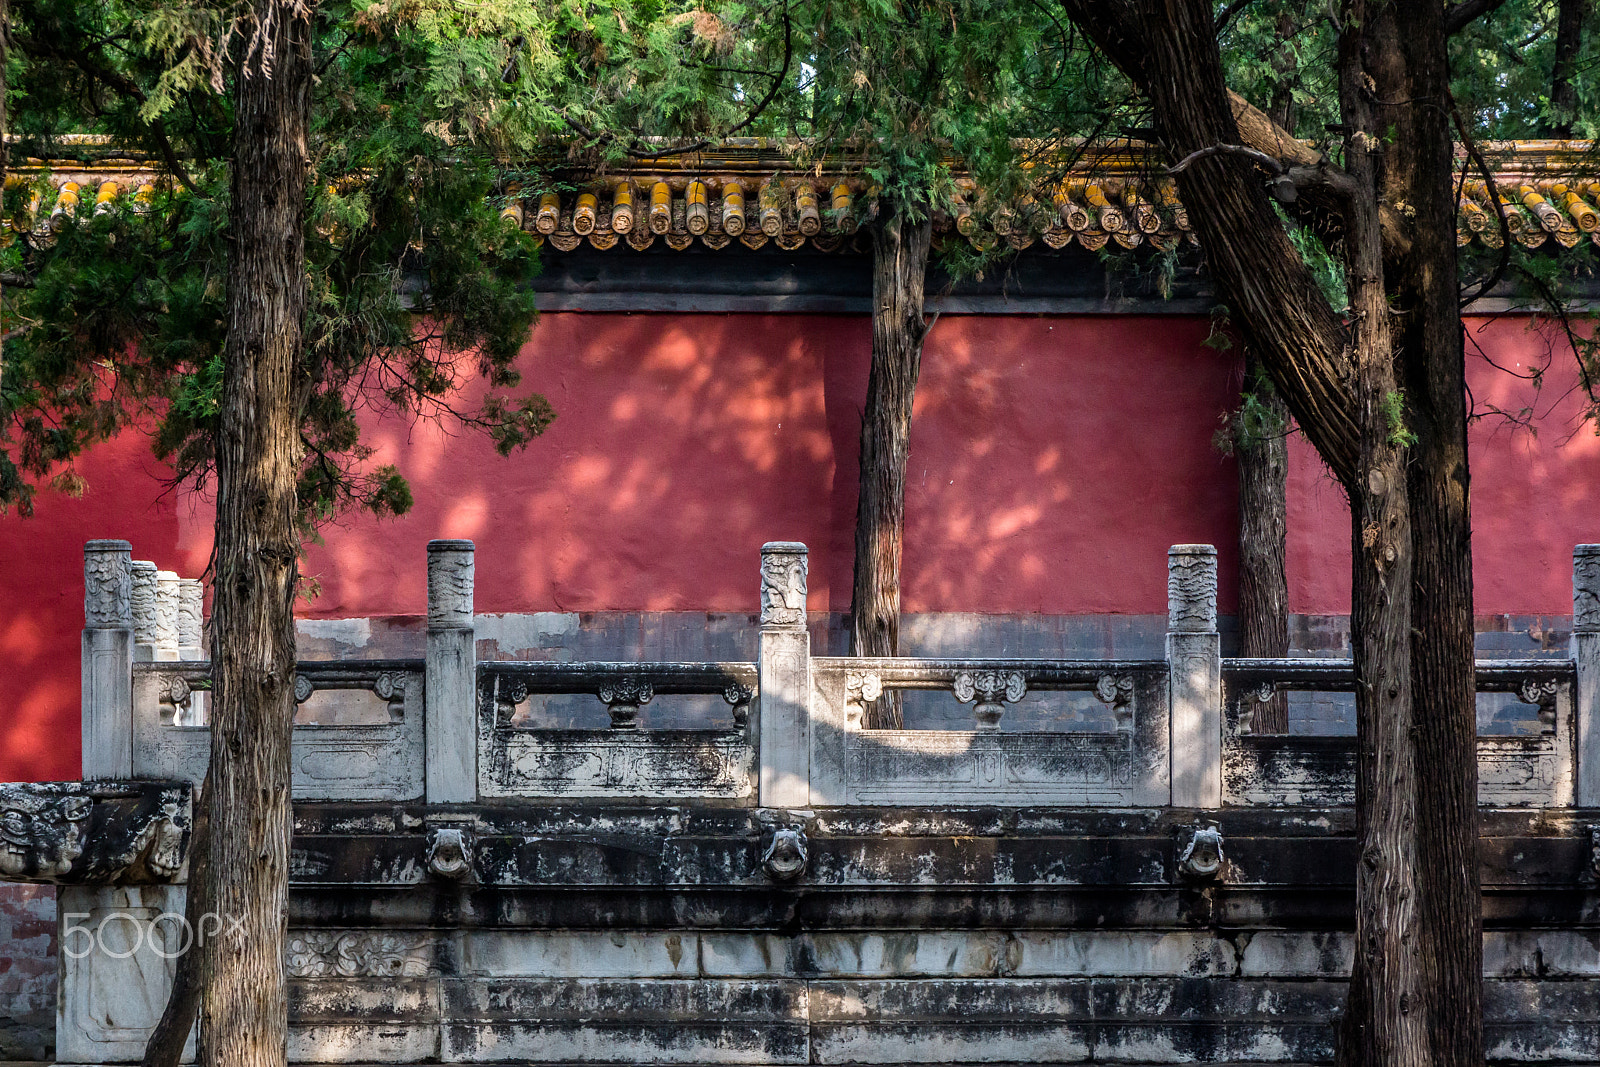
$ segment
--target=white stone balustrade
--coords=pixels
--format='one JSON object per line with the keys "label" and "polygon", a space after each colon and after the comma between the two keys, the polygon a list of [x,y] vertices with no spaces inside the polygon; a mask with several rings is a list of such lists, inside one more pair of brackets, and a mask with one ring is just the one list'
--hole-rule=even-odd
{"label": "white stone balustrade", "polygon": [[1171,802],[1174,806],[1213,809],[1222,804],[1222,714],[1220,637],[1217,626],[1217,551],[1210,545],[1174,545],[1168,552],[1169,625],[1166,643],[1171,711]]}
{"label": "white stone balustrade", "polygon": [[81,658],[82,771],[84,778],[125,777],[132,775],[132,665],[135,653],[135,624],[133,608],[133,573],[130,542],[121,540],[92,540],[85,545],[85,619]]}
{"label": "white stone balustrade", "polygon": [[[774,809],[841,804],[1042,803],[1215,809],[1227,804],[1341,803],[1352,745],[1335,738],[1256,738],[1224,713],[1224,671],[1230,686],[1348,692],[1354,676],[1347,660],[1223,661],[1217,615],[1217,553],[1210,545],[1178,545],[1169,551],[1169,623],[1165,658],[1127,662],[957,659],[861,661],[812,657],[806,621],[807,548],[796,542],[772,542],[761,549],[759,653],[756,664],[593,664],[661,692],[726,692],[738,730],[716,729],[691,739],[656,730],[606,731],[607,737],[524,728],[514,737],[478,705],[485,677],[476,663],[473,614],[474,554],[471,541],[430,542],[427,658],[381,667],[392,679],[389,724],[318,727],[296,735],[297,765],[314,778],[296,781],[296,796],[308,799],[424,798],[434,804],[472,803],[487,796],[746,799]],[[201,585],[132,558],[127,542],[97,540],[86,545],[83,657],[83,766],[86,777],[200,773],[206,748],[198,720],[177,712],[201,696],[204,682]],[[1600,806],[1600,544],[1574,550],[1574,626],[1572,660],[1481,662],[1480,690],[1513,693],[1528,685],[1548,727],[1539,736],[1479,739],[1483,802],[1491,806]],[[885,689],[934,689],[975,700],[989,677],[1013,683],[1017,694],[1065,690],[1093,693],[1110,709],[1116,729],[1105,733],[996,730],[866,730],[861,711]],[[374,688],[378,665],[350,662],[309,665],[328,677],[315,687]],[[1323,786],[1301,788],[1281,775],[1305,751],[1322,753]],[[599,676],[579,671],[538,682],[540,693],[595,693]],[[676,774],[688,742],[717,754],[715,775]],[[752,788],[740,785],[747,765],[753,765]],[[1260,780],[1243,790],[1241,774]]]}
{"label": "white stone balustrade", "polygon": [[758,720],[759,802],[764,807],[804,807],[811,802],[810,778],[811,710],[810,637],[806,626],[808,549],[797,542],[771,542],[761,547],[761,600],[758,662],[760,715]]}
{"label": "white stone balustrade", "polygon": [[1576,804],[1585,807],[1600,807],[1600,544],[1575,545],[1573,561],[1574,601],[1573,653],[1577,674],[1575,701],[1576,737]]}
{"label": "white stone balustrade", "polygon": [[426,656],[425,793],[428,803],[459,803],[478,799],[477,735],[475,709],[476,667],[473,621],[474,546],[471,540],[432,540],[428,546],[428,623]]}

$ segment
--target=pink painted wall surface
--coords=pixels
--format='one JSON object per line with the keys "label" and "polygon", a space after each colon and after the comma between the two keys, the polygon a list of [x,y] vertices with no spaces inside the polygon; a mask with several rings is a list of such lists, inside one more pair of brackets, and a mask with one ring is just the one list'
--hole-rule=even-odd
{"label": "pink painted wall surface", "polygon": [[[485,440],[444,434],[434,427],[383,426],[373,437],[376,462],[395,462],[412,477],[418,505],[399,521],[354,522],[312,551],[305,570],[322,581],[315,613],[335,617],[424,610],[424,545],[430,537],[468,537],[478,542],[478,610],[756,610],[758,547],[767,540],[800,540],[811,546],[811,609],[845,611],[849,604],[859,425],[868,369],[870,331],[854,318],[549,314],[537,327],[524,362],[527,383],[544,391],[560,414],[548,433],[520,455],[501,460]],[[909,475],[904,601],[906,610],[1076,613],[1165,611],[1165,550],[1173,541],[1230,541],[1236,524],[1232,465],[1209,446],[1218,416],[1235,392],[1231,364],[1201,345],[1203,324],[1167,320],[945,317],[931,334],[917,396]]]}
{"label": "pink painted wall surface", "polygon": [[[1475,602],[1476,615],[1571,615],[1571,546],[1600,541],[1600,439],[1593,424],[1582,421],[1585,402],[1572,352],[1546,329],[1531,329],[1528,318],[1468,319],[1467,379],[1474,418],[1469,427]],[[1314,614],[1349,613],[1350,519],[1344,495],[1303,437],[1291,438],[1288,504],[1290,611]],[[1519,417],[1530,412],[1535,433],[1514,424],[1504,413]],[[1534,370],[1544,370],[1543,388],[1537,388],[1524,377]]]}
{"label": "pink painted wall surface", "polygon": [[[539,322],[522,357],[526,385],[546,393],[559,414],[551,430],[522,453],[501,459],[484,439],[434,424],[373,423],[374,463],[397,462],[412,480],[417,506],[400,520],[347,519],[309,552],[304,569],[322,588],[303,613],[317,618],[420,613],[425,609],[425,542],[436,536],[476,540],[480,612],[642,610],[756,611],[756,552],[764,540],[800,539],[812,547],[811,610],[848,609],[856,458],[870,342],[868,323],[854,316],[550,314]],[[1235,469],[1210,444],[1220,416],[1237,398],[1235,361],[1200,345],[1207,323],[1170,317],[942,317],[926,348],[909,463],[904,608],[912,612],[1164,613],[1166,547],[1175,542],[1212,542],[1222,550],[1222,610],[1231,611],[1236,533]],[[97,451],[79,466],[91,488],[81,501],[45,496],[34,520],[0,519],[0,648],[10,676],[9,703],[0,713],[0,780],[78,777],[78,632],[81,625],[81,543],[93,537],[127,537],[140,557],[191,576],[201,574],[210,547],[211,508],[194,494],[161,495],[159,465],[132,435]],[[1484,419],[1472,429],[1479,613],[1569,613],[1571,543],[1600,539],[1600,440],[1571,422],[1580,405],[1566,394],[1572,373],[1558,355],[1538,407],[1542,430],[1537,439]],[[1290,460],[1291,608],[1335,614],[1348,609],[1348,519],[1340,493],[1299,441]],[[1474,333],[1502,366],[1543,362],[1547,346],[1515,320]],[[1477,401],[1514,411],[1530,403],[1528,386],[1474,359],[1470,371]]]}

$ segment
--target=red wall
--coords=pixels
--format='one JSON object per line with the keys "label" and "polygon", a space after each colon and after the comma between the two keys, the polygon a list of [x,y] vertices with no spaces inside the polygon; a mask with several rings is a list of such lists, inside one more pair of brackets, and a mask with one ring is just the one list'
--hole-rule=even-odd
{"label": "red wall", "polygon": [[[422,613],[425,606],[424,544],[432,537],[472,537],[477,543],[480,612],[639,610],[755,611],[757,551],[764,540],[800,539],[812,547],[812,610],[848,608],[857,446],[871,336],[860,317],[549,313],[535,329],[522,361],[526,384],[547,394],[559,418],[527,451],[503,460],[484,439],[436,424],[374,423],[375,463],[397,462],[412,480],[417,506],[401,520],[352,519],[327,531],[304,565],[322,591],[304,614],[321,617]],[[1207,541],[1222,548],[1223,610],[1231,610],[1236,528],[1234,468],[1210,443],[1238,388],[1235,361],[1200,345],[1206,323],[1171,317],[942,317],[928,340],[918,394],[908,476],[904,606],[909,611],[1164,613],[1166,546]],[[77,777],[78,630],[81,625],[81,543],[93,537],[123,537],[160,566],[198,576],[209,552],[211,510],[193,494],[161,495],[158,467],[141,440],[130,437],[98,451],[80,465],[91,489],[81,501],[44,497],[34,520],[0,517],[0,650],[10,674],[9,702],[0,713],[0,780]],[[1558,354],[1538,407],[1538,438],[1486,418],[1472,428],[1479,614],[1570,612],[1570,545],[1600,538],[1600,440],[1571,422],[1581,407],[1567,392],[1574,375]],[[1299,441],[1290,454],[1291,608],[1334,614],[1348,609],[1348,519],[1340,493]],[[1501,366],[1542,364],[1549,347],[1517,319],[1472,329]],[[1515,411],[1531,403],[1527,385],[1474,359],[1469,373],[1477,403]]]}
{"label": "red wall", "polygon": [[[1476,615],[1571,615],[1571,555],[1573,544],[1600,542],[1600,438],[1593,423],[1582,421],[1586,402],[1572,352],[1554,332],[1525,317],[1468,320],[1467,373],[1472,419],[1469,429],[1475,602]],[[1290,439],[1288,554],[1291,611],[1342,615],[1350,610],[1350,514],[1343,494],[1303,437]],[[1542,390],[1525,378],[1537,370],[1545,375]],[[1516,423],[1531,414],[1532,429]]]}
{"label": "red wall", "polygon": [[[418,504],[404,519],[334,530],[306,565],[323,583],[316,613],[337,617],[424,610],[424,545],[431,536],[470,537],[478,543],[478,608],[487,612],[613,609],[755,611],[758,548],[766,540],[801,540],[811,547],[812,610],[848,608],[860,413],[865,393],[871,332],[856,318],[548,314],[537,327],[526,357],[527,383],[546,392],[559,414],[549,433],[509,461],[495,456],[487,441],[396,425],[379,430],[375,462],[396,462],[412,477]],[[1230,363],[1200,345],[1204,325],[1173,320],[943,318],[930,336],[918,391],[909,472],[904,604],[910,611],[1164,612],[1166,549],[1173,541],[1230,541],[1236,524],[1232,466],[1209,446],[1218,416],[1235,390]]]}

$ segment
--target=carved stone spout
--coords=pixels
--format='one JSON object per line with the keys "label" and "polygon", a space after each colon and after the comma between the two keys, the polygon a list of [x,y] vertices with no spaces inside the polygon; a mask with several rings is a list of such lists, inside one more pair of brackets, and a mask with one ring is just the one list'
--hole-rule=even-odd
{"label": "carved stone spout", "polygon": [[1223,838],[1219,827],[1215,823],[1187,828],[1188,841],[1184,843],[1180,840],[1181,849],[1178,858],[1178,866],[1181,873],[1191,878],[1208,880],[1217,878],[1221,873],[1224,861]]}
{"label": "carved stone spout", "polygon": [[454,880],[463,880],[473,869],[471,830],[460,827],[437,827],[429,830],[426,860],[430,873],[439,877]]}
{"label": "carved stone spout", "polygon": [[796,827],[776,828],[772,833],[762,859],[763,870],[774,880],[782,882],[793,881],[803,873],[808,861],[808,843],[805,833]]}

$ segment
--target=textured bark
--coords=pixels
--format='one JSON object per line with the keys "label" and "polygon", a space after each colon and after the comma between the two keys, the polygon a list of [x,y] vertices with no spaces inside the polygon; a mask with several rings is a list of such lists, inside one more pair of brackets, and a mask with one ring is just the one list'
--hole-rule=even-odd
{"label": "textured bark", "polygon": [[1427,1025],[1432,1064],[1483,1064],[1481,898],[1479,881],[1475,677],[1465,366],[1455,236],[1455,182],[1445,27],[1440,6],[1420,0],[1403,0],[1385,8],[1374,29],[1368,66],[1377,90],[1377,128],[1394,133],[1385,168],[1384,200],[1409,205],[1414,213],[1410,253],[1387,264],[1389,301],[1394,313],[1409,428],[1417,440],[1408,450],[1406,467],[1415,553],[1414,600],[1410,630],[1416,763],[1421,771],[1418,798],[1418,878]]}
{"label": "textured bark", "polygon": [[[1238,602],[1239,655],[1249,657],[1282,657],[1289,648],[1286,560],[1286,504],[1287,440],[1283,430],[1252,436],[1242,429],[1235,444],[1239,493],[1239,579]],[[1266,701],[1253,704],[1251,726],[1254,733],[1282,734],[1288,731],[1287,693],[1276,692]],[[1273,426],[1286,426],[1288,411],[1274,389],[1257,389],[1258,401],[1269,409]],[[1259,361],[1247,354],[1246,383],[1260,381]]]}
{"label": "textured bark", "polygon": [[1341,1067],[1431,1064],[1427,1016],[1422,1010],[1425,960],[1417,888],[1419,849],[1418,765],[1411,739],[1416,726],[1410,651],[1413,585],[1412,519],[1406,489],[1406,458],[1393,407],[1399,398],[1378,213],[1381,130],[1367,82],[1368,43],[1393,30],[1391,9],[1370,10],[1364,0],[1353,0],[1342,13],[1348,28],[1340,37],[1339,78],[1342,117],[1353,133],[1347,138],[1345,165],[1363,192],[1351,202],[1346,249],[1358,410],[1362,421],[1360,468],[1350,491],[1352,526],[1352,638],[1357,677],[1357,824],[1358,849],[1355,953],[1337,1060]]}
{"label": "textured bark", "polygon": [[[924,339],[929,328],[924,317],[925,276],[931,241],[931,219],[911,220],[900,206],[889,203],[871,231],[873,247],[873,344],[861,437],[852,606],[852,652],[860,656],[892,656],[898,654],[901,567],[904,524],[906,474],[913,404]],[[902,723],[898,693],[887,692],[869,708],[864,723],[870,728],[896,728]]]}
{"label": "textured bark", "polygon": [[[147,1044],[141,1067],[175,1067],[179,1064],[187,1037],[198,1015],[201,994],[200,969],[201,953],[188,951],[178,957],[172,988],[162,1015]],[[208,910],[205,891],[207,858],[209,854],[209,812],[210,776],[209,769],[195,803],[193,828],[190,837],[185,917],[188,930],[200,930],[202,918]]]}
{"label": "textured bark", "polygon": [[[1267,381],[1259,360],[1247,351],[1244,381],[1264,409],[1266,433],[1251,437],[1248,427],[1242,427],[1236,443],[1240,519],[1238,611],[1239,655],[1247,657],[1282,657],[1289,650],[1286,550],[1287,406]],[[1266,114],[1276,129],[1292,130],[1294,125],[1293,78],[1295,65],[1289,43],[1305,4],[1285,4],[1276,24],[1277,50],[1270,60],[1278,79]],[[1251,731],[1260,734],[1282,734],[1288,731],[1288,696],[1276,690],[1265,700],[1252,704]]]}
{"label": "textured bark", "polygon": [[309,11],[283,0],[265,0],[254,11],[255,46],[250,68],[236,75],[230,219],[232,245],[220,420],[216,449],[217,500],[212,647],[214,690],[211,736],[210,854],[206,882],[210,905],[223,919],[224,935],[208,939],[202,950],[202,1018],[198,1057],[203,1067],[281,1067],[286,1058],[287,1009],[284,964],[290,811],[290,735],[294,710],[295,633],[292,609],[297,577],[296,485],[300,454],[295,374],[301,356],[305,295],[303,224],[311,77]]}
{"label": "textured bark", "polygon": [[1551,125],[1550,136],[1558,138],[1571,138],[1577,103],[1576,90],[1572,80],[1576,59],[1581,49],[1583,26],[1588,8],[1593,0],[1560,0],[1554,50],[1550,102],[1555,121]]}
{"label": "textured bark", "polygon": [[[1340,219],[1352,307],[1348,332],[1315,297],[1266,200],[1260,171],[1226,153],[1198,159],[1179,176],[1180,190],[1234,323],[1261,358],[1307,436],[1348,490],[1353,520],[1353,623],[1358,684],[1360,866],[1357,877],[1357,952],[1340,1041],[1343,1064],[1481,1065],[1481,903],[1477,881],[1471,589],[1462,343],[1457,306],[1443,9],[1434,3],[1343,4],[1340,75],[1347,158]],[[1175,159],[1214,145],[1243,143],[1223,82],[1209,5],[1201,0],[1060,0],[1068,13],[1150,97],[1164,148]],[[1271,118],[1249,109],[1257,139],[1270,144]]]}

